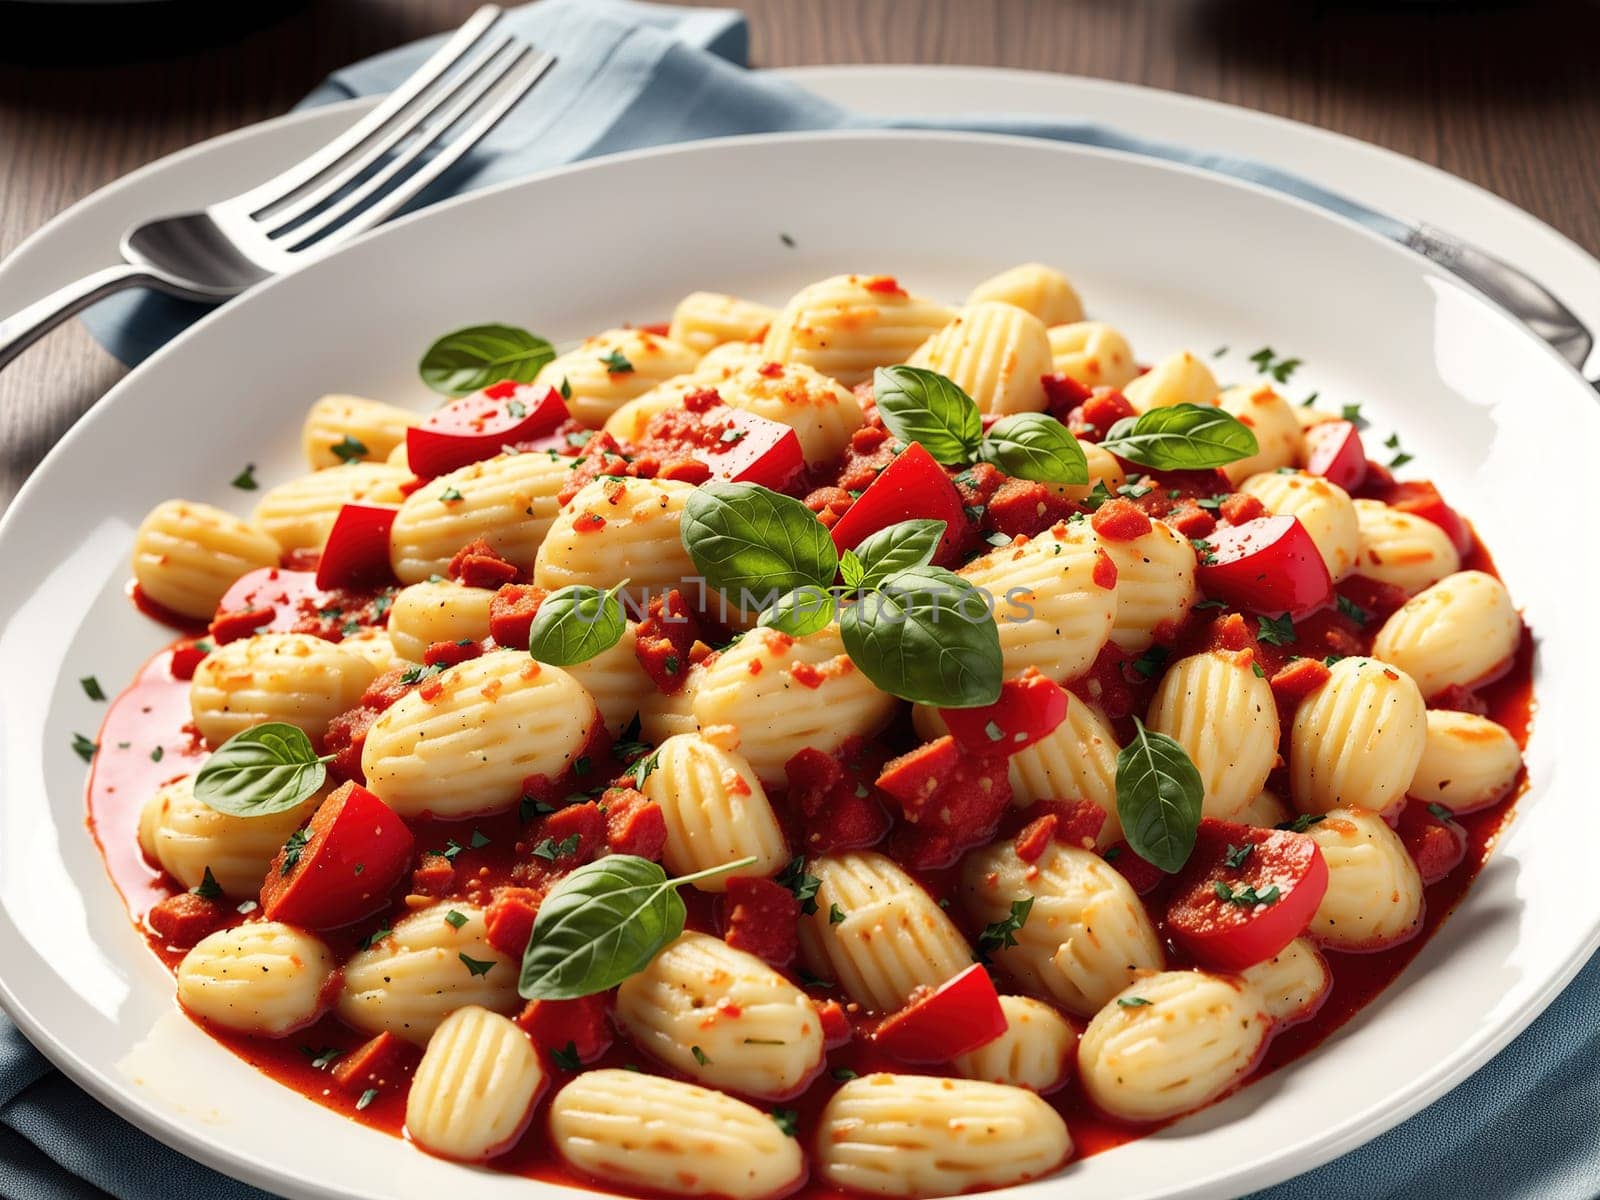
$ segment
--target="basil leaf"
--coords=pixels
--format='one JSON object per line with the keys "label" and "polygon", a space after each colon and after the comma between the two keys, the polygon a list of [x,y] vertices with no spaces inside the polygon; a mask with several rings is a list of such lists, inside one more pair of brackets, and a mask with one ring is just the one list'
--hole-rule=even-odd
{"label": "basil leaf", "polygon": [[1103,449],[1137,464],[1159,470],[1202,469],[1218,467],[1250,457],[1259,451],[1258,443],[1250,428],[1222,409],[1185,403],[1151,410],[1139,416],[1116,421],[1100,444]]}
{"label": "basil leaf", "polygon": [[677,890],[680,885],[754,863],[754,856],[672,880],[658,864],[642,857],[612,854],[591,862],[563,878],[543,899],[524,957],[517,991],[526,999],[574,999],[608,990],[644,968],[657,952],[682,933],[686,918],[685,905]]}
{"label": "basil leaf", "polygon": [[979,460],[993,464],[1008,475],[1037,482],[1065,484],[1086,484],[1089,478],[1086,455],[1072,433],[1058,421],[1044,414],[1029,412],[1006,417],[996,422],[984,436],[976,454]]}
{"label": "basil leaf", "polygon": [[1193,850],[1204,799],[1204,786],[1198,770],[1181,745],[1169,736],[1148,729],[1135,717],[1136,732],[1133,740],[1117,755],[1116,770],[1117,809],[1126,840],[1138,855],[1169,874],[1181,869]]}
{"label": "basil leaf", "polygon": [[626,618],[616,594],[629,582],[624,580],[608,591],[584,585],[570,585],[557,590],[542,600],[530,630],[529,652],[538,662],[564,667],[587,661],[616,645],[626,631]]}
{"label": "basil leaf", "polygon": [[854,590],[859,589],[863,584],[865,576],[865,567],[861,559],[853,550],[846,549],[840,557],[840,574],[847,589]]}
{"label": "basil leaf", "polygon": [[419,373],[424,383],[432,390],[448,396],[461,397],[505,380],[531,384],[541,369],[556,357],[554,347],[545,339],[520,328],[495,323],[458,329],[441,337],[430,346],[419,363]]}
{"label": "basil leaf", "polygon": [[795,637],[802,637],[827,627],[834,620],[836,605],[831,592],[808,583],[787,593],[760,614],[758,625],[773,628]]}
{"label": "basil leaf", "polygon": [[870,588],[896,572],[927,565],[937,552],[947,527],[945,520],[916,519],[898,522],[867,537],[853,550],[863,569],[859,580],[853,585],[847,576],[845,582],[853,587]]}
{"label": "basil leaf", "polygon": [[966,580],[943,568],[922,565],[895,573],[879,582],[878,588],[841,612],[840,628],[845,648],[856,665],[878,688],[907,700],[944,707],[972,707],[994,703],[1000,696],[1002,660],[998,631],[988,598]]}
{"label": "basil leaf", "polygon": [[194,786],[194,797],[213,810],[232,816],[253,817],[277,814],[295,808],[322,786],[326,777],[325,759],[319,758],[308,736],[296,726],[272,721],[240,732],[223,743],[198,772]]}
{"label": "basil leaf", "polygon": [[709,587],[736,596],[742,588],[761,595],[788,591],[806,584],[831,587],[838,569],[838,555],[828,530],[801,501],[753,484],[710,482],[699,486],[686,500],[680,527],[680,539]]}
{"label": "basil leaf", "polygon": [[981,418],[976,402],[951,380],[933,371],[901,365],[875,369],[873,380],[874,398],[882,422],[901,442],[919,442],[937,462],[949,465],[964,463],[973,457],[982,436]]}

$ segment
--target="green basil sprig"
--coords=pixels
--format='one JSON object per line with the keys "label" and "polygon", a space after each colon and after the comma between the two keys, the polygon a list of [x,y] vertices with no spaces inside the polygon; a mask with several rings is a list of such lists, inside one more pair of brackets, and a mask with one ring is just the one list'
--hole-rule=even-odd
{"label": "green basil sprig", "polygon": [[977,404],[966,392],[943,375],[921,368],[901,365],[877,369],[874,374],[874,398],[885,427],[904,443],[919,442],[937,462],[952,466],[975,461],[990,462],[1014,477],[1045,483],[1079,484],[1089,482],[1086,455],[1066,426],[1042,413],[1017,414],[1000,419],[985,434]]}
{"label": "green basil sprig", "polygon": [[1127,842],[1138,855],[1169,874],[1181,869],[1193,850],[1204,801],[1204,784],[1197,768],[1179,742],[1162,733],[1150,730],[1135,716],[1136,733],[1132,741],[1116,757],[1117,811]]}
{"label": "green basil sprig", "polygon": [[1103,448],[1123,459],[1157,470],[1205,469],[1219,467],[1251,457],[1260,451],[1258,442],[1250,428],[1221,408],[1185,403],[1151,410],[1136,417],[1123,418],[1114,424],[1100,444]]}
{"label": "green basil sprig", "polygon": [[584,662],[615,646],[626,632],[626,617],[617,594],[630,582],[625,579],[607,591],[584,585],[570,585],[554,591],[542,601],[530,629],[529,653],[539,662],[562,667]]}
{"label": "green basil sprig", "polygon": [[880,689],[906,700],[946,707],[976,707],[996,702],[1001,692],[1002,657],[998,632],[987,598],[971,583],[946,569],[923,565],[893,573],[840,614],[840,631],[847,653],[859,669]]}
{"label": "green basil sprig", "polygon": [[788,591],[806,584],[830,587],[838,568],[838,554],[828,530],[801,501],[754,484],[710,482],[700,486],[687,498],[680,526],[680,538],[700,574],[713,589],[736,596],[741,589],[765,594],[772,590]]}
{"label": "green basil sprig", "polygon": [[543,898],[524,957],[517,991],[525,999],[573,999],[606,991],[644,968],[661,949],[683,933],[687,909],[677,889],[688,883],[754,864],[754,856],[682,877],[670,878],[656,862],[633,855],[607,855],[567,875]]}
{"label": "green basil sprig", "polygon": [[840,571],[846,586],[855,589],[871,589],[895,573],[928,564],[936,554],[948,526],[944,520],[914,519],[903,521],[872,534],[841,556]]}
{"label": "green basil sprig", "polygon": [[758,620],[759,626],[773,628],[797,638],[818,632],[828,626],[835,618],[837,607],[834,595],[827,589],[811,584],[805,584],[786,593],[762,612]]}
{"label": "green basil sprig", "polygon": [[194,796],[212,810],[238,817],[268,816],[294,809],[323,786],[330,755],[318,756],[307,734],[296,726],[280,722],[269,722],[244,730],[225,741],[202,766],[195,779]]}
{"label": "green basil sprig", "polygon": [[497,324],[489,324],[458,329],[445,335],[430,345],[419,363],[419,373],[424,383],[432,390],[451,397],[461,397],[506,380],[527,384],[532,382],[542,368],[556,357],[554,347],[545,339],[520,328]]}

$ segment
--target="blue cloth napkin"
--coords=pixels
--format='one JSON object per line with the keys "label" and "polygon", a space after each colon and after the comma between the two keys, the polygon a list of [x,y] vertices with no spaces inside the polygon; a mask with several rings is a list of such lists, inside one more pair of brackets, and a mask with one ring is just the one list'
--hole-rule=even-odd
{"label": "blue cloth napkin", "polygon": [[[678,141],[766,131],[888,127],[948,128],[1022,134],[1127,150],[1200,166],[1283,190],[1361,222],[1388,237],[1403,238],[1407,226],[1301,179],[1250,161],[1146,141],[1089,122],[1000,115],[888,120],[851,113],[786,82],[746,71],[747,27],[735,11],[674,9],[624,0],[543,0],[507,15],[508,26],[561,59],[536,94],[421,202],[596,155]],[[1327,1166],[1257,1195],[1257,1200],[1310,1200],[1321,1197],[1576,1200],[1600,1195],[1600,1069],[1593,1054],[1600,1041],[1600,964],[1597,959],[1529,1030],[1462,1086],[1401,1126]],[[220,1176],[142,1134],[70,1084],[0,1015],[0,1197],[49,1200],[112,1196],[127,1200],[254,1200],[264,1193]],[[124,362],[137,363],[206,310],[143,292],[112,297],[85,317],[100,342]],[[389,90],[433,50],[436,41],[404,47],[336,73],[304,102],[309,106]]]}

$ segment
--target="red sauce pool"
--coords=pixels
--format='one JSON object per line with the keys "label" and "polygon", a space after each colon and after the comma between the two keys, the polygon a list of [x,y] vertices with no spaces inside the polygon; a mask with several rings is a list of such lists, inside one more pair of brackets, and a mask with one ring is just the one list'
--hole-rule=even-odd
{"label": "red sauce pool", "polygon": [[[161,784],[196,770],[205,753],[189,724],[188,682],[171,677],[169,649],[154,657],[108,710],[88,787],[88,827],[102,850],[109,873],[154,952],[173,969],[183,955],[151,935],[143,919],[149,908],[178,889],[144,859],[137,843],[138,816],[143,803]],[[1469,839],[1466,860],[1451,874],[1426,889],[1426,913],[1421,932],[1409,942],[1378,953],[1356,954],[1325,951],[1334,982],[1324,1003],[1313,1019],[1277,1032],[1247,1083],[1311,1051],[1378,995],[1406,967],[1464,897],[1510,815],[1525,779],[1508,800],[1460,818]],[[329,1072],[312,1064],[323,1049],[353,1050],[366,1039],[330,1016],[308,1029],[276,1042],[208,1029],[212,1036],[262,1071],[313,1100],[372,1127],[403,1137],[405,1089],[388,1088],[358,1111],[358,1097],[338,1089]],[[1491,718],[1506,727],[1525,749],[1534,710],[1531,682],[1534,645],[1528,631],[1508,672],[1478,690]],[[1079,1158],[1137,1140],[1159,1126],[1128,1126],[1097,1114],[1085,1103],[1074,1082],[1049,1098],[1067,1120]],[[497,1169],[555,1183],[609,1191],[567,1169],[547,1146],[542,1120],[536,1119],[518,1146],[492,1164]],[[509,846],[516,838],[520,824],[514,813],[472,822],[419,824],[415,827],[419,847],[433,847],[478,827],[498,845]],[[907,1069],[876,1058],[869,1043],[860,1038],[828,1055],[827,1071]],[[808,1142],[834,1085],[826,1071],[805,1096],[782,1105],[799,1111],[799,1137]],[[691,927],[718,932],[712,903],[700,893],[688,894]],[[373,922],[325,936],[337,954],[349,954]],[[619,1040],[599,1066],[646,1065],[647,1058]],[[794,1193],[805,1200],[844,1195],[814,1179]],[[1494,570],[1481,544],[1464,561],[1461,569]],[[922,881],[936,897],[948,892],[950,871],[927,876]],[[1159,917],[1160,889],[1146,900]],[[807,993],[820,998],[838,993],[814,988]],[[469,850],[458,862],[477,869]],[[554,1088],[566,1078],[555,1068]]]}

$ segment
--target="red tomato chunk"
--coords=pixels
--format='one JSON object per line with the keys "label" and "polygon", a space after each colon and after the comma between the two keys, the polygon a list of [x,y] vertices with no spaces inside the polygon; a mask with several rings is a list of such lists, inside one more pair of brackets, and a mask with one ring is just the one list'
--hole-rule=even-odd
{"label": "red tomato chunk", "polygon": [[581,1063],[588,1064],[601,1058],[612,1044],[613,1036],[608,1018],[606,998],[602,994],[568,1000],[531,1000],[515,1020],[544,1051],[572,1051]]}
{"label": "red tomato chunk", "polygon": [[342,1090],[349,1094],[359,1095],[369,1089],[381,1090],[403,1082],[418,1056],[415,1048],[388,1031],[379,1034],[337,1061],[332,1069],[332,1075]]}
{"label": "red tomato chunk", "polygon": [[873,1035],[873,1043],[886,1053],[906,1063],[924,1064],[946,1062],[1001,1037],[1008,1025],[992,980],[983,964],[974,964],[936,989],[917,989],[908,1005],[887,1019]]}
{"label": "red tomato chunk", "polygon": [[798,953],[799,902],[787,888],[765,878],[741,876],[729,880],[725,894],[725,941],[732,947],[749,952],[778,968],[786,967]]}
{"label": "red tomato chunk", "polygon": [[188,949],[213,932],[227,924],[230,915],[216,901],[188,892],[181,892],[159,902],[151,908],[146,919],[151,929],[171,948]]}
{"label": "red tomato chunk", "polygon": [[567,409],[556,390],[506,381],[452,402],[407,431],[407,461],[412,472],[422,478],[434,477],[501,454],[503,447],[540,437],[568,418]]}
{"label": "red tomato chunk", "polygon": [[404,822],[377,797],[352,781],[341,786],[321,803],[306,829],[297,833],[273,859],[262,887],[261,902],[265,917],[316,930],[329,929],[349,924],[381,908],[410,863],[414,838]]}
{"label": "red tomato chunk", "polygon": [[940,714],[949,732],[961,749],[971,753],[1011,755],[1031,746],[1052,732],[1067,716],[1068,696],[1065,690],[1032,667],[1002,685],[1000,698],[993,704],[969,708],[941,709]]}

